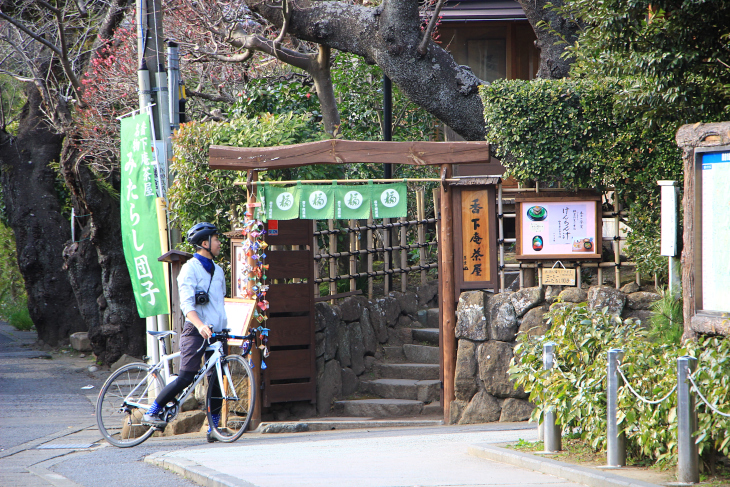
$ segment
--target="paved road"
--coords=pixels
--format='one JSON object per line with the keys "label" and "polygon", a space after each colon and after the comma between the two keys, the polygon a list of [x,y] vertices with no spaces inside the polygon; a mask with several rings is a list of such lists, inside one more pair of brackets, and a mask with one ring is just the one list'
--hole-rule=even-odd
{"label": "paved road", "polygon": [[[35,351],[28,347],[37,340],[35,333],[18,331],[0,321],[0,487],[44,487],[51,486],[76,487],[134,487],[193,487],[197,485],[174,474],[143,462],[144,457],[160,450],[169,451],[201,444],[204,440],[200,435],[181,438],[162,438],[150,440],[141,448],[121,450],[107,445],[96,428],[93,405],[99,390],[108,373],[87,371],[93,363],[92,358],[78,358],[79,354]],[[81,389],[91,384],[93,389]]]}
{"label": "paved road", "polygon": [[577,485],[559,478],[488,461],[469,455],[466,448],[471,444],[515,441],[520,438],[534,440],[537,432],[533,426],[526,430],[524,425],[489,424],[464,427],[437,427],[383,431],[374,430],[335,434],[331,433],[304,435],[276,440],[260,440],[244,437],[233,445],[220,449],[187,449],[153,456],[154,461],[182,466],[193,473],[203,466],[210,472],[207,483],[203,479],[202,484],[214,486],[217,479],[227,480],[233,485],[251,487],[376,487],[445,486],[454,487],[531,487],[535,486],[564,487]]}
{"label": "paved road", "polygon": [[[106,445],[96,428],[93,403],[108,372],[89,372],[88,367],[94,363],[73,353],[39,352],[27,347],[35,341],[35,334],[19,332],[0,322],[0,487],[48,487],[192,487],[198,484],[144,461],[146,457],[163,458],[170,462],[203,463],[214,476],[228,476],[237,485],[268,487],[287,486],[486,486],[553,487],[574,486],[560,479],[468,456],[466,449],[469,444],[535,438],[535,428],[523,424],[494,424],[430,428],[353,430],[276,435],[247,434],[233,445],[207,444],[202,433],[152,439],[135,448],[121,449]],[[202,485],[212,485],[208,479],[201,479]]]}

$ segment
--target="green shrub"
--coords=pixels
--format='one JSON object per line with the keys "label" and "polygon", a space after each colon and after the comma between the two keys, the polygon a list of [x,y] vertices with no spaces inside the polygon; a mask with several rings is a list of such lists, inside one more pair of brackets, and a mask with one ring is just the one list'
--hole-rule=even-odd
{"label": "green shrub", "polygon": [[34,324],[30,317],[26,302],[24,299],[23,301],[15,304],[8,309],[8,323],[16,329],[26,331],[31,330],[34,326]]}
{"label": "green shrub", "polygon": [[[606,446],[606,380],[607,352],[612,348],[622,348],[625,353],[621,368],[633,388],[646,398],[653,400],[669,395],[666,400],[656,405],[645,404],[634,397],[626,386],[619,390],[619,424],[626,434],[627,453],[632,460],[667,465],[677,462],[676,394],[670,394],[676,383],[677,358],[684,355],[699,357],[698,385],[707,398],[722,411],[730,412],[730,341],[717,338],[704,338],[681,347],[673,343],[660,343],[649,341],[648,332],[639,323],[610,316],[605,310],[591,310],[582,305],[575,306],[565,305],[551,310],[546,317],[553,326],[543,337],[519,336],[510,373],[512,378],[530,394],[530,400],[537,405],[532,419],[541,419],[543,407],[554,406],[558,421],[566,432],[575,433],[595,450],[604,450]],[[707,464],[717,452],[725,455],[730,453],[730,440],[727,434],[730,421],[709,411],[698,399],[699,430],[698,441],[702,460]],[[555,342],[557,370],[542,371],[542,345],[549,341]]]}
{"label": "green shrub", "polygon": [[659,293],[662,298],[651,305],[650,331],[649,336],[651,339],[658,342],[680,344],[683,333],[683,304],[681,296],[675,297],[668,292],[666,288],[659,288]]}

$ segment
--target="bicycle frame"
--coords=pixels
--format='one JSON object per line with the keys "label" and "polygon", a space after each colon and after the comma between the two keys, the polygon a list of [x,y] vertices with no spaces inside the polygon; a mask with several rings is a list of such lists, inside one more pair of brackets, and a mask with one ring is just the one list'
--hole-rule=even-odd
{"label": "bicycle frame", "polygon": [[[189,386],[184,389],[178,399],[177,404],[182,404],[190,393],[200,382],[207,373],[215,366],[219,385],[224,384],[223,379],[223,369],[221,366],[221,360],[223,357],[223,342],[215,342],[206,347],[206,352],[213,352],[201,369],[197,372],[193,381]],[[151,391],[148,389],[156,383],[152,379],[158,372],[163,372],[163,376],[165,384],[169,384],[172,377],[170,373],[170,362],[181,355],[179,351],[172,354],[165,354],[161,357],[159,362],[155,364],[138,386],[131,391],[129,395],[135,394],[141,384],[147,383],[146,389],[142,395],[146,395],[152,392],[156,395],[161,391]],[[125,397],[124,404],[132,406],[142,410],[147,410],[149,406],[141,404],[127,401]],[[230,370],[226,369],[225,372],[229,385],[233,388],[233,382],[230,374]],[[226,395],[225,399],[239,400],[237,394],[234,389],[231,396]]]}

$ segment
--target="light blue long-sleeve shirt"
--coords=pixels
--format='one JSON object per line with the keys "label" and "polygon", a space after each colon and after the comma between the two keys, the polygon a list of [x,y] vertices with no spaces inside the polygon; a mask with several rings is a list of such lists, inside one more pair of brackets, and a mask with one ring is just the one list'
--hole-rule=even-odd
{"label": "light blue long-sleeve shirt", "polygon": [[[214,263],[214,274],[211,282],[211,274],[207,272],[200,261],[193,257],[183,265],[177,279],[181,310],[186,317],[189,312],[195,310],[202,322],[213,327],[213,332],[220,332],[223,328],[227,328],[227,317],[225,312],[224,303],[226,288],[224,273],[221,267]],[[195,303],[195,293],[199,291],[208,291],[210,302],[201,305]]]}

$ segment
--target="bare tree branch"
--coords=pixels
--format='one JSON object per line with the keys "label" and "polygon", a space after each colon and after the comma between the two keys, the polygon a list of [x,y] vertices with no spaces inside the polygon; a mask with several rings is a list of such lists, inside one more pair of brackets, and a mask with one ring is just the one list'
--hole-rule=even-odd
{"label": "bare tree branch", "polygon": [[65,32],[65,28],[62,11],[43,0],[37,0],[38,4],[52,12],[55,16],[60,45],[60,52],[57,51],[61,64],[66,75],[73,87],[80,107],[86,106],[83,100],[83,87],[73,70],[68,54],[68,47]]}
{"label": "bare tree branch", "polygon": [[291,15],[289,4],[287,0],[282,0],[282,5],[283,23],[278,36],[274,41],[274,47],[278,50],[280,44],[286,36],[288,29],[290,21]]}
{"label": "bare tree branch", "polygon": [[431,40],[432,35],[439,18],[440,12],[446,0],[439,0],[435,6],[433,13],[425,31],[422,39],[417,51],[421,56],[426,56],[428,44]]}
{"label": "bare tree branch", "polygon": [[187,89],[187,94],[210,101],[217,102],[234,103],[236,99],[224,93],[219,93],[218,95],[214,95],[205,93],[190,89]]}
{"label": "bare tree branch", "polygon": [[38,42],[44,45],[50,49],[58,55],[61,56],[61,52],[59,48],[39,35],[27,28],[21,23],[15,19],[7,15],[0,11],[0,19],[5,20],[13,25]]}

